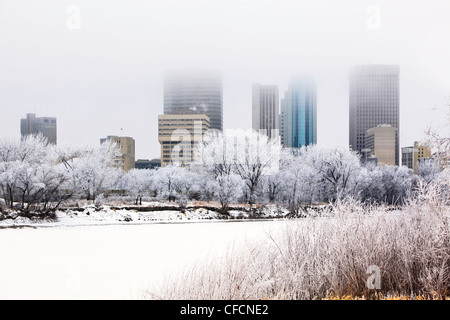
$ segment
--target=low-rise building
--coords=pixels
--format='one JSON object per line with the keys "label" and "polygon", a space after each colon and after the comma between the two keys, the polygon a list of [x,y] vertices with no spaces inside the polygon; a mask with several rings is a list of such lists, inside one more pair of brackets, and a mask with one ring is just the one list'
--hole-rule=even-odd
{"label": "low-rise building", "polygon": [[379,164],[392,165],[396,165],[396,142],[397,128],[393,127],[388,124],[383,124],[367,130],[365,136],[365,148],[371,157],[372,156],[377,158]]}
{"label": "low-rise building", "polygon": [[116,166],[120,168],[125,172],[127,172],[135,167],[135,140],[130,137],[106,136],[108,137],[100,139],[100,143],[105,143],[103,142],[109,141],[113,142],[117,144],[121,154],[120,158],[115,159]]}
{"label": "low-rise building", "polygon": [[197,144],[203,141],[203,136],[210,128],[210,118],[205,114],[192,113],[188,114],[184,113],[183,114],[173,113],[174,114],[158,115],[158,140],[161,146],[161,167],[171,164],[184,165],[190,165],[194,160],[194,151]]}

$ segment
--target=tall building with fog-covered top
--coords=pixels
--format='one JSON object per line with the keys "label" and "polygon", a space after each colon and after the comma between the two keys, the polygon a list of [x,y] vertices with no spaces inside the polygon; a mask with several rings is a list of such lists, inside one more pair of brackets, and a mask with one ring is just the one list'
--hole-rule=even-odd
{"label": "tall building with fog-covered top", "polygon": [[281,143],[284,147],[297,149],[305,146],[317,144],[317,111],[316,84],[314,78],[309,75],[297,75],[292,77],[288,89],[285,93],[283,98],[280,103],[281,109],[279,120],[280,122],[280,133]]}
{"label": "tall building with fog-covered top", "polygon": [[395,132],[395,165],[399,165],[399,108],[400,104],[399,89],[399,65],[357,65],[350,71],[349,88],[349,144],[351,149],[361,153],[365,147],[366,131],[379,125],[383,124],[387,124],[397,129]]}
{"label": "tall building with fog-covered top", "polygon": [[210,120],[210,129],[223,130],[223,101],[222,78],[220,73],[215,71],[199,71],[195,70],[187,71],[170,71],[165,74],[164,85],[164,114],[167,115],[176,112],[179,114],[185,113],[190,114],[195,113],[207,115]]}
{"label": "tall building with fog-covered top", "polygon": [[278,86],[274,85],[262,85],[256,82],[252,87],[252,129],[265,134],[270,138],[279,138],[279,93]]}

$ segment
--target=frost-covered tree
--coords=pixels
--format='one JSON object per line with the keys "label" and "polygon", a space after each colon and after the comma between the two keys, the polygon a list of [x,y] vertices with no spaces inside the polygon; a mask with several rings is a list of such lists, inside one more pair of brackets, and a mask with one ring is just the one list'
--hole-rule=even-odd
{"label": "frost-covered tree", "polygon": [[421,143],[430,147],[433,154],[433,157],[442,168],[448,167],[448,163],[450,160],[450,96],[447,102],[443,108],[443,111],[446,113],[443,117],[444,120],[442,124],[438,125],[430,126],[425,132],[425,137],[423,142]]}
{"label": "frost-covered tree", "polygon": [[254,131],[248,131],[244,134],[238,134],[235,141],[234,148],[236,156],[235,158],[234,165],[235,172],[240,176],[246,185],[247,201],[249,204],[253,204],[257,202],[257,194],[258,188],[262,182],[264,177],[275,174],[279,171],[279,166],[281,150],[281,147],[278,140],[270,140],[267,136]]}
{"label": "frost-covered tree", "polygon": [[403,204],[410,195],[414,184],[415,184],[415,177],[411,169],[403,167],[379,165],[377,166],[368,166],[362,169],[358,178],[358,184],[355,193],[357,193],[361,200],[369,202],[393,204]]}
{"label": "frost-covered tree", "polygon": [[312,175],[316,174],[319,179],[319,187],[320,197],[324,200],[333,202],[338,199],[341,199],[351,194],[352,189],[361,167],[359,159],[355,152],[351,151],[346,148],[339,147],[329,148],[320,148],[317,146],[310,146],[301,151],[300,155],[307,165],[313,169]]}
{"label": "frost-covered tree", "polygon": [[125,174],[121,177],[119,183],[120,189],[124,190],[131,196],[135,199],[135,204],[142,204],[142,198],[145,196],[150,194],[153,189],[156,170],[146,170],[132,169]]}
{"label": "frost-covered tree", "polygon": [[220,202],[221,206],[221,213],[227,213],[230,204],[236,202],[241,198],[243,193],[244,185],[243,181],[239,175],[231,173],[232,174],[219,176],[215,179],[211,179],[206,185],[208,189],[212,191],[215,198]]}
{"label": "frost-covered tree", "polygon": [[428,159],[425,161],[420,161],[418,165],[418,170],[417,174],[427,183],[431,182],[436,178],[440,171],[439,162],[434,159]]}
{"label": "frost-covered tree", "polygon": [[157,193],[157,199],[165,201],[176,201],[181,207],[185,207],[188,201],[194,197],[194,195],[198,193],[200,189],[200,185],[199,176],[185,167],[174,165],[169,165],[158,169],[154,176],[154,182]]}
{"label": "frost-covered tree", "polygon": [[234,140],[233,136],[227,135],[218,130],[213,130],[204,135],[203,143],[199,143],[194,151],[195,162],[192,166],[199,172],[203,171],[208,174],[213,176],[215,179],[223,176],[230,175],[233,171],[235,157]]}
{"label": "frost-covered tree", "polygon": [[106,190],[114,188],[119,178],[123,172],[115,163],[116,159],[120,156],[120,152],[116,144],[111,142],[105,142],[98,146],[87,146],[79,149],[67,150],[62,154],[60,154],[60,158],[69,174],[71,178],[71,185],[73,190],[84,195],[86,199],[95,201],[96,196],[102,193]]}
{"label": "frost-covered tree", "polygon": [[72,194],[66,190],[68,178],[58,161],[57,153],[55,151],[55,146],[47,144],[47,140],[41,135],[28,136],[21,140],[15,140],[4,138],[0,140],[0,189],[5,200],[5,204],[11,207],[17,204],[19,209],[24,213],[29,213],[31,210],[45,212],[49,212],[54,210],[65,200],[70,198]]}
{"label": "frost-covered tree", "polygon": [[[256,203],[258,194],[264,177],[270,175],[275,174],[279,169],[280,152],[281,148],[278,140],[270,140],[267,136],[251,130],[246,131],[242,130],[228,130],[224,133],[218,132],[214,132],[206,136],[204,142],[200,144],[195,153],[196,159],[196,165],[200,165],[205,169],[207,173],[213,176],[219,186],[224,186],[231,182],[224,177],[234,174],[239,175],[245,184],[245,188],[244,192],[246,200],[250,205]],[[237,183],[237,179],[233,178],[233,183]]]}
{"label": "frost-covered tree", "polygon": [[24,188],[28,181],[25,181],[32,173],[33,168],[38,166],[47,160],[45,149],[46,145],[46,139],[39,135],[37,136],[28,136],[20,141],[12,139],[4,138],[0,140],[0,185],[6,205],[13,206],[16,199],[19,187]]}

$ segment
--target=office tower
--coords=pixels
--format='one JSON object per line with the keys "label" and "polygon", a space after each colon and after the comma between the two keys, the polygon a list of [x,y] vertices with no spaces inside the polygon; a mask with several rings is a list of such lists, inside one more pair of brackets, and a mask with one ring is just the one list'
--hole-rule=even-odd
{"label": "office tower", "polygon": [[278,86],[274,85],[269,85],[253,84],[252,89],[252,129],[265,134],[270,138],[279,138],[279,93]]}
{"label": "office tower", "polygon": [[402,165],[407,167],[413,170],[416,175],[418,172],[419,163],[422,161],[425,161],[425,159],[432,159],[431,149],[429,147],[419,144],[419,142],[415,141],[413,146],[407,147],[402,147]]}
{"label": "office tower", "polygon": [[396,146],[397,128],[390,126],[392,125],[384,124],[367,130],[365,136],[365,143],[364,147],[361,151],[365,152],[365,157],[368,154],[377,158],[378,163],[381,163],[387,165],[396,165],[395,161],[396,157]]}
{"label": "office tower", "polygon": [[164,114],[170,114],[174,111],[182,113],[187,111],[206,114],[210,120],[210,128],[213,129],[223,130],[223,105],[222,82],[220,73],[209,71],[185,71],[183,72],[171,72],[166,74],[164,84]]}
{"label": "office tower", "polygon": [[289,87],[280,103],[281,108],[280,119],[280,130],[281,144],[287,148],[298,148],[313,144],[317,144],[317,112],[316,89],[316,85],[312,76],[296,76],[292,77]]}
{"label": "office tower", "polygon": [[106,136],[108,137],[100,139],[100,143],[102,144],[107,141],[109,141],[117,144],[121,154],[121,156],[115,159],[115,163],[116,167],[121,168],[124,172],[128,172],[130,170],[135,168],[135,140],[130,137]]}
{"label": "office tower", "polygon": [[395,65],[358,65],[353,68],[350,73],[349,90],[349,144],[352,149],[361,153],[361,150],[365,148],[365,135],[367,130],[376,127],[381,124],[388,124],[397,129],[395,141],[395,165],[399,165],[399,66]]}
{"label": "office tower", "polygon": [[172,164],[183,165],[191,165],[194,161],[194,152],[197,144],[203,141],[203,136],[210,128],[210,120],[208,116],[204,114],[200,114],[193,112],[187,115],[185,110],[181,112],[174,112],[168,115],[158,115],[158,140],[161,145],[161,167]]}
{"label": "office tower", "polygon": [[57,122],[55,117],[36,117],[36,115],[32,113],[26,114],[26,118],[21,119],[20,126],[22,139],[28,135],[33,135],[42,134],[42,136],[46,138],[48,143],[57,145]]}

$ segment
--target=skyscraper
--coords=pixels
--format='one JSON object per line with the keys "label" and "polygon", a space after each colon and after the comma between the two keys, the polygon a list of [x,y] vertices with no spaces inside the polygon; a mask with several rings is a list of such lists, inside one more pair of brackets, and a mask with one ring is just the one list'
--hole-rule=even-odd
{"label": "skyscraper", "polygon": [[316,88],[316,84],[312,76],[302,75],[304,76],[296,76],[292,77],[289,87],[281,101],[280,126],[280,130],[281,142],[284,147],[291,148],[298,148],[317,143],[317,111]]}
{"label": "skyscraper", "polygon": [[365,135],[367,130],[383,124],[388,124],[397,129],[395,136],[395,165],[399,165],[399,66],[395,65],[358,65],[353,68],[350,73],[349,100],[349,144],[352,149],[361,153],[361,149],[365,149]]}
{"label": "skyscraper", "polygon": [[222,81],[221,76],[218,72],[210,71],[185,71],[183,72],[171,72],[166,74],[164,84],[164,114],[171,114],[175,111],[179,114],[185,111],[193,112],[201,114],[206,114],[210,120],[210,128],[213,129],[223,130],[223,104]]}
{"label": "skyscraper", "polygon": [[33,113],[26,114],[26,118],[21,119],[20,124],[21,134],[22,138],[28,135],[33,135],[42,134],[42,136],[46,138],[48,143],[56,145],[57,141],[57,122],[55,117],[38,117]]}
{"label": "skyscraper", "polygon": [[278,86],[274,85],[267,85],[253,84],[252,89],[252,128],[259,132],[263,131],[270,138],[278,138],[279,134],[279,95]]}

